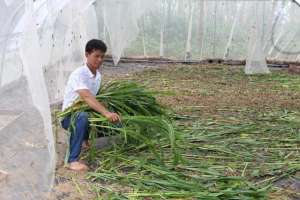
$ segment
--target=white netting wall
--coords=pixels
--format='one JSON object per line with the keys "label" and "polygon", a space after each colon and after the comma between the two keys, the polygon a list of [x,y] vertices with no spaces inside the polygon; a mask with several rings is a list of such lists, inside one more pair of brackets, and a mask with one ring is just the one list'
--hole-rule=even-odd
{"label": "white netting wall", "polygon": [[53,0],[0,0],[0,144],[0,177],[5,175],[4,180],[0,179],[0,199],[45,199],[53,183],[55,160],[54,141],[51,126],[51,121],[49,104],[61,100],[69,73],[84,62],[84,46],[89,39],[96,38],[104,39],[116,65],[122,56],[137,57],[160,57],[189,60],[199,60],[209,58],[231,59],[235,60],[246,59],[245,72],[250,74],[255,73],[269,73],[265,59],[292,61],[300,61],[300,19],[300,7],[291,1],[263,1],[163,0]]}

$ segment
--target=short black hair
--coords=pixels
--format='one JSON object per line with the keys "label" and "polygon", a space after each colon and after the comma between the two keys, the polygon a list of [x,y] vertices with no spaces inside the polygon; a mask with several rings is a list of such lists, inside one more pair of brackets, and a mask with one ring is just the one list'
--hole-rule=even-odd
{"label": "short black hair", "polygon": [[99,50],[103,52],[104,54],[107,50],[107,47],[105,43],[101,40],[97,39],[92,39],[88,41],[85,48],[85,52],[90,53],[91,53],[95,50]]}

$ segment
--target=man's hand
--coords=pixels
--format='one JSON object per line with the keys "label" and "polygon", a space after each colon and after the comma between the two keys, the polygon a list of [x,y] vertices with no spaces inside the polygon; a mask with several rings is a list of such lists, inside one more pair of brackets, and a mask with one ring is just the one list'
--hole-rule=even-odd
{"label": "man's hand", "polygon": [[100,113],[105,117],[111,122],[113,123],[118,122],[122,121],[121,120],[120,116],[116,113],[111,112],[107,111],[107,110],[101,103],[96,100],[95,96],[93,96],[89,90],[85,89],[80,89],[82,90],[77,90],[77,91],[79,95],[91,108]]}
{"label": "man's hand", "polygon": [[106,112],[104,115],[109,121],[113,123],[118,122],[122,121],[121,120],[120,116],[116,113],[110,112]]}

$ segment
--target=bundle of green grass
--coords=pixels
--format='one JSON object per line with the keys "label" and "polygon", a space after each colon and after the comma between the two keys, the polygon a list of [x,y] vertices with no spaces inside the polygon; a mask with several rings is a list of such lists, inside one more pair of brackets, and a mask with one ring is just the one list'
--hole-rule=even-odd
{"label": "bundle of green grass", "polygon": [[163,160],[163,152],[162,147],[167,145],[171,146],[171,150],[174,157],[174,162],[178,162],[177,143],[178,135],[175,131],[167,111],[163,106],[158,103],[154,97],[155,93],[148,90],[143,85],[130,81],[113,81],[106,84],[100,89],[96,98],[100,102],[105,105],[107,109],[120,114],[122,121],[119,123],[110,123],[105,117],[91,109],[84,101],[79,100],[66,110],[58,115],[60,118],[71,114],[71,122],[78,112],[87,112],[90,118],[89,119],[92,129],[92,135],[93,139],[97,135],[104,135],[106,136],[119,135],[123,142],[123,147],[133,146],[137,149],[148,148],[154,153],[156,158]]}

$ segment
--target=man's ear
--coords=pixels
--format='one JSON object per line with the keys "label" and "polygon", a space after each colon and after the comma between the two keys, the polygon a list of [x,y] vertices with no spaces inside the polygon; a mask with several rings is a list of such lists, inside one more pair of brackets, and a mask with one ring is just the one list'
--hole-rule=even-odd
{"label": "man's ear", "polygon": [[88,57],[89,53],[87,52],[85,52],[85,56]]}

